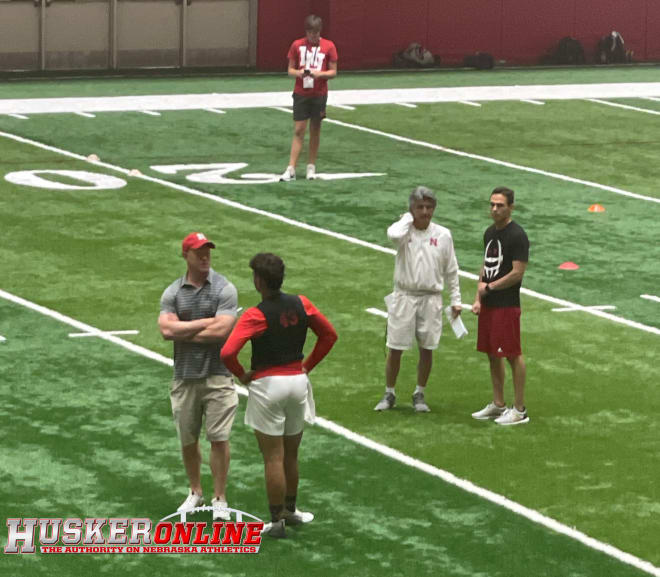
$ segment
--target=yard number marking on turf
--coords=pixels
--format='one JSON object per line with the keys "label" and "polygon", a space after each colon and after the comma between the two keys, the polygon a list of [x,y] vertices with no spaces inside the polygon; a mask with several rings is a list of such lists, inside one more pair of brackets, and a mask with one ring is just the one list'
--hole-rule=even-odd
{"label": "yard number marking on turf", "polygon": [[[198,197],[254,214],[266,217],[299,228],[341,240],[379,252],[393,255],[397,254],[394,249],[375,244],[355,237],[298,221],[294,219],[247,205],[169,181],[145,175],[137,175],[135,177]],[[523,287],[520,292],[541,300],[566,307],[576,307],[583,311],[616,323],[660,336],[660,328],[650,326],[602,311],[592,310],[575,303],[531,290]],[[45,150],[89,163],[97,167],[104,167],[113,171],[128,175],[130,171],[125,168],[99,161],[91,161],[85,156],[10,133],[0,131],[0,136]],[[363,131],[384,135],[394,139],[443,150],[443,147],[392,135],[357,125],[330,120],[326,121]],[[464,271],[459,271],[460,276],[477,281],[477,275]],[[476,156],[454,151],[454,153],[465,156]],[[649,196],[649,200],[660,203],[660,199],[653,199]],[[533,169],[525,169],[534,172],[540,172]],[[565,179],[574,180],[567,177],[561,177]]]}
{"label": "yard number marking on turf", "polygon": [[[478,486],[449,472],[414,458],[363,436],[322,417],[317,417],[316,422],[319,426],[351,441],[418,470],[440,479],[449,484],[496,504],[551,530],[564,535],[633,567],[637,568],[656,577],[660,577],[660,569],[651,563],[591,537],[582,532],[561,523],[534,510],[508,499],[504,496]],[[103,339],[114,343],[133,352],[172,367],[173,360],[141,346],[112,335],[105,335],[97,328],[7,292],[0,289],[0,297],[86,332],[96,332]],[[248,394],[245,387],[237,385],[235,390],[244,397]]]}

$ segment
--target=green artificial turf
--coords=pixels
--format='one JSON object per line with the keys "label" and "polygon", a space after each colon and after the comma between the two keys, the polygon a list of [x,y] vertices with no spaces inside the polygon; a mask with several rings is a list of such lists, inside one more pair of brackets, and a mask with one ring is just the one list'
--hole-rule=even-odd
{"label": "green artificial turf", "polygon": [[[393,256],[34,147],[0,138],[2,172],[43,169],[99,171],[126,179],[126,188],[103,191],[54,191],[10,184],[0,178],[0,287],[104,330],[140,330],[126,339],[170,357],[171,349],[157,331],[158,300],[163,289],[184,271],[179,242],[190,230],[201,230],[218,243],[213,265],[236,284],[243,308],[258,302],[247,263],[257,251],[276,251],[287,263],[286,291],[306,293],[334,323],[341,337],[330,357],[312,375],[319,414],[382,443],[503,495],[657,565],[658,454],[657,336],[581,312],[555,313],[551,303],[523,297],[523,344],[528,365],[527,401],[531,425],[504,430],[468,417],[489,400],[487,361],[474,350],[475,317],[463,313],[470,336],[459,342],[446,330],[426,394],[433,413],[416,416],[408,402],[414,384],[415,352],[404,355],[397,409],[383,414],[372,412],[384,384],[384,319],[365,313],[367,307],[385,308],[381,298],[391,290]],[[477,272],[482,256],[481,235],[488,223],[487,194],[495,185],[508,184],[520,195],[515,218],[527,229],[532,245],[525,287],[583,305],[617,305],[614,314],[658,328],[657,303],[639,298],[640,293],[658,294],[658,204],[453,155],[326,123],[318,172],[386,172],[387,176],[351,180],[231,185],[192,183],[181,173],[168,177],[150,169],[152,165],[230,162],[249,163],[241,172],[281,172],[289,152],[291,116],[275,110],[239,110],[220,116],[201,111],[169,112],[158,118],[132,113],[106,113],[89,120],[71,115],[38,115],[28,121],[1,118],[0,129],[166,180],[387,247],[384,229],[405,210],[408,191],[417,184],[432,186],[440,199],[434,220],[451,228],[462,270]],[[155,519],[174,510],[186,489],[167,403],[169,369],[93,339],[67,339],[68,328],[0,301],[0,352],[7,443],[0,452],[5,471],[0,487],[7,516],[149,516]],[[222,557],[222,568],[232,574],[286,573],[293,565],[306,575],[342,574],[553,575],[625,575],[638,573],[428,477],[316,429],[305,439],[305,477],[312,505],[329,523],[310,526],[286,543],[266,544],[258,559]],[[519,103],[487,103],[480,109],[454,104],[423,105],[414,111],[393,106],[363,106],[354,112],[332,109],[334,119],[654,196],[655,117],[584,102],[553,102],[541,107]],[[218,572],[218,560],[183,557],[46,557],[11,557],[9,574],[87,574],[94,569],[175,573],[195,562],[200,570]],[[238,418],[231,489],[249,512],[265,514],[259,454]],[[475,282],[462,278],[462,302],[472,302]],[[566,259],[581,264],[577,272],[556,269]],[[652,108],[655,103],[628,99],[617,102]],[[596,201],[607,207],[604,214],[585,210]]]}

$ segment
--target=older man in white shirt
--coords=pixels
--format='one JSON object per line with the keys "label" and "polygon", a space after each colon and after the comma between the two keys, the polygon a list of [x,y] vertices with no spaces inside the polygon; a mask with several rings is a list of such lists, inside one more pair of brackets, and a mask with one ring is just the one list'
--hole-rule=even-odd
{"label": "older man in white shirt", "polygon": [[396,403],[395,387],[403,351],[413,348],[413,335],[419,346],[419,361],[417,371],[417,386],[412,397],[412,404],[416,412],[430,412],[424,394],[432,366],[432,353],[438,346],[442,330],[442,292],[446,285],[449,292],[453,318],[461,314],[461,299],[458,275],[458,266],[450,230],[431,221],[437,202],[435,194],[429,189],[420,185],[409,196],[409,211],[387,229],[387,235],[397,248],[394,275],[394,292],[386,298],[388,308],[386,378],[386,393],[373,410],[380,411],[391,409]]}

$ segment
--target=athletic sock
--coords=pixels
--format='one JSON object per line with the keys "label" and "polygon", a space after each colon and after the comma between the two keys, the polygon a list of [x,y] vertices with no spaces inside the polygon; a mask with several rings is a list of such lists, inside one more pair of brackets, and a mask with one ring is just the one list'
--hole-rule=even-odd
{"label": "athletic sock", "polygon": [[386,394],[392,393],[390,394],[395,394],[395,387],[386,387]]}
{"label": "athletic sock", "polygon": [[294,496],[286,496],[285,499],[285,504],[287,511],[294,512],[296,511],[296,501],[297,495],[292,495]]}
{"label": "athletic sock", "polygon": [[284,509],[284,505],[280,504],[278,505],[270,505],[269,508],[271,516],[271,521],[274,523],[280,520],[281,514]]}
{"label": "athletic sock", "polygon": [[425,387],[420,387],[422,386],[417,385],[415,390],[414,393],[424,393],[425,391]]}

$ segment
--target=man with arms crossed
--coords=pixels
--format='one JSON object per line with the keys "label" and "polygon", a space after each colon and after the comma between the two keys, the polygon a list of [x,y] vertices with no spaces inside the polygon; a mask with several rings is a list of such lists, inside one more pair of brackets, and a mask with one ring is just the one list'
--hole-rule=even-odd
{"label": "man with arms crossed", "polygon": [[446,228],[431,222],[437,202],[435,194],[429,189],[420,185],[409,196],[409,211],[387,229],[387,235],[397,248],[394,276],[394,291],[388,298],[388,307],[386,377],[386,393],[373,410],[380,411],[391,409],[395,403],[395,387],[403,351],[412,348],[414,335],[417,339],[419,350],[419,361],[417,369],[417,386],[412,397],[413,408],[418,412],[430,412],[424,394],[432,366],[432,353],[438,346],[442,329],[442,291],[446,284],[449,292],[453,318],[461,314],[461,298],[459,286],[458,269],[451,232]]}
{"label": "man with arms crossed", "polygon": [[[514,205],[514,193],[511,189],[500,187],[494,189],[490,198],[490,213],[494,223],[484,233],[485,254],[472,311],[479,316],[477,349],[488,355],[494,400],[483,409],[472,414],[473,418],[481,420],[494,419],[499,425],[515,425],[527,423],[529,419],[524,402],[524,390],[526,375],[526,368],[521,349],[520,332],[520,291],[522,280],[528,262],[529,242],[524,229],[510,218]],[[515,401],[511,408],[506,407],[503,394],[505,375],[504,357],[512,368]]]}
{"label": "man with arms crossed", "polygon": [[[285,524],[294,525],[313,521],[313,513],[299,511],[296,507],[299,476],[298,467],[298,450],[302,437],[307,406],[310,421],[314,414],[311,389],[307,375],[328,353],[337,339],[335,329],[321,312],[303,295],[292,295],[281,292],[285,266],[282,259],[271,253],[259,253],[250,260],[255,288],[263,298],[260,304],[245,311],[222,349],[221,355],[224,363],[243,384],[249,384],[249,395],[244,422],[253,428],[264,460],[266,485],[271,521],[265,525],[262,533],[277,538],[286,537]],[[252,344],[251,369],[246,372],[236,357],[248,339]],[[303,349],[308,328],[314,332],[318,338],[310,355],[303,360]]]}
{"label": "man with arms crossed", "polygon": [[296,78],[293,96],[293,109],[294,131],[291,147],[289,164],[279,181],[291,181],[296,179],[295,167],[303,146],[308,120],[310,124],[309,153],[306,175],[307,179],[316,179],[316,162],[320,142],[321,122],[326,115],[326,106],[328,90],[327,81],[337,75],[337,51],[333,42],[321,37],[322,19],[314,14],[305,19],[305,36],[293,42],[288,53],[288,75]]}
{"label": "man with arms crossed", "polygon": [[201,480],[201,456],[198,439],[205,416],[207,439],[211,442],[210,465],[214,481],[213,520],[230,520],[225,490],[230,458],[229,437],[239,399],[231,375],[221,361],[219,355],[221,347],[234,325],[237,311],[237,291],[232,283],[210,268],[211,250],[216,246],[201,233],[195,231],[184,238],[182,245],[182,255],[187,264],[187,273],[172,283],[162,294],[158,323],[163,339],[174,341],[174,374],[170,395],[173,415],[182,447],[182,457],[190,485],[190,493],[177,511],[186,511],[204,504]]}

